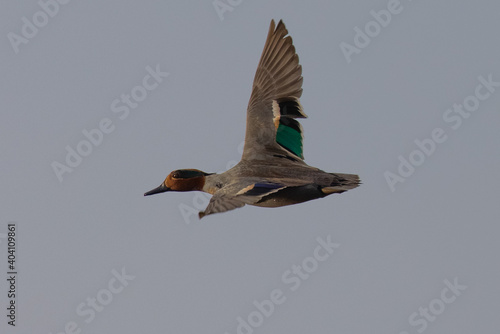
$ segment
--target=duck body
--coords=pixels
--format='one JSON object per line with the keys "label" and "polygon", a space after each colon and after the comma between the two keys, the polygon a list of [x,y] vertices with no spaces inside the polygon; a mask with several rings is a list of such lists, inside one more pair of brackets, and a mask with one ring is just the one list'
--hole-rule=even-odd
{"label": "duck body", "polygon": [[[278,207],[300,203],[326,196],[333,193],[340,193],[360,184],[357,175],[328,173],[312,166],[285,161],[265,161],[259,162],[242,160],[236,166],[222,174],[214,174],[206,176],[203,191],[221,198],[229,197],[234,198],[240,197],[241,201],[246,204],[263,207]],[[214,210],[217,206],[217,198],[212,205]]]}
{"label": "duck body", "polygon": [[269,32],[257,70],[247,111],[247,119],[244,150],[241,161],[231,169],[221,174],[206,173],[196,169],[182,169],[171,172],[160,186],[146,193],[145,196],[168,191],[203,191],[213,195],[206,209],[199,214],[200,218],[209,214],[223,212],[247,205],[266,207],[278,207],[300,203],[324,197],[334,193],[341,193],[360,185],[358,174],[329,173],[305,163],[303,152],[303,130],[297,119],[307,117],[299,100],[302,93],[302,70],[290,36],[281,20],[276,27],[272,20]]}

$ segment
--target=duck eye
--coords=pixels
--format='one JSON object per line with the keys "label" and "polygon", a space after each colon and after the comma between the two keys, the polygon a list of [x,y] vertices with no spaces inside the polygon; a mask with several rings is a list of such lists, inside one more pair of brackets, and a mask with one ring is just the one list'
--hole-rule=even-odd
{"label": "duck eye", "polygon": [[177,179],[180,178],[180,173],[178,172],[174,172],[172,175],[172,177]]}

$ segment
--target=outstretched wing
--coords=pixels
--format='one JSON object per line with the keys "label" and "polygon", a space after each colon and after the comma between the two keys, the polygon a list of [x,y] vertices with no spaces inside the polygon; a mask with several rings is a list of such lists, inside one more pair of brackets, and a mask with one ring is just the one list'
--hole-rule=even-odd
{"label": "outstretched wing", "polygon": [[199,217],[200,219],[207,215],[215,213],[219,213],[235,209],[243,206],[248,203],[244,202],[242,198],[236,198],[225,195],[220,194],[216,194],[212,196],[207,207],[204,211],[199,211]]}
{"label": "outstretched wing", "polygon": [[207,215],[232,210],[243,206],[246,204],[255,204],[264,197],[268,195],[276,192],[286,187],[285,185],[277,183],[264,182],[260,183],[253,183],[247,186],[240,189],[233,196],[233,190],[238,190],[236,185],[233,186],[229,185],[226,191],[220,191],[215,193],[212,197],[207,207],[204,211],[199,213],[199,217],[200,219]]}
{"label": "outstretched wing", "polygon": [[297,161],[303,161],[303,132],[300,124],[295,118],[307,118],[299,101],[302,91],[302,69],[291,38],[281,19],[276,27],[273,19],[269,31],[262,55],[255,75],[252,92],[247,111],[247,117],[245,143],[242,159],[251,160],[262,160],[274,157],[284,157]]}

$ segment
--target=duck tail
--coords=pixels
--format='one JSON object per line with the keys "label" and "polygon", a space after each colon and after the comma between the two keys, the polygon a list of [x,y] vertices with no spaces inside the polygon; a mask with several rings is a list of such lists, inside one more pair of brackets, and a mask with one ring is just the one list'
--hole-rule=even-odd
{"label": "duck tail", "polygon": [[322,192],[328,195],[334,193],[341,193],[346,191],[357,187],[361,184],[359,176],[354,174],[330,173],[328,173],[334,176],[334,178],[330,185],[321,189]]}

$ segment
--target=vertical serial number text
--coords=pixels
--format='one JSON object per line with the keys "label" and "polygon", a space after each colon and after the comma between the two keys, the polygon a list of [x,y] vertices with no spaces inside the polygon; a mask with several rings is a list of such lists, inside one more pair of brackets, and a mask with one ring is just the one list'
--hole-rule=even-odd
{"label": "vertical serial number text", "polygon": [[7,237],[7,264],[8,269],[7,274],[7,290],[8,303],[7,310],[7,321],[9,325],[14,326],[16,325],[16,316],[17,306],[16,302],[17,284],[17,276],[16,247],[17,236],[16,235],[16,223],[9,223],[7,226],[8,230]]}

